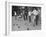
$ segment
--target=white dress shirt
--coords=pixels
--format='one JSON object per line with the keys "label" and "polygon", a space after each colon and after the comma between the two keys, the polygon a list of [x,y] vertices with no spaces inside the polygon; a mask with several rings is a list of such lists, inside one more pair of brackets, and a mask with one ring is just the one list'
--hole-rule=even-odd
{"label": "white dress shirt", "polygon": [[38,15],[39,12],[35,10],[33,10],[33,13],[35,16]]}

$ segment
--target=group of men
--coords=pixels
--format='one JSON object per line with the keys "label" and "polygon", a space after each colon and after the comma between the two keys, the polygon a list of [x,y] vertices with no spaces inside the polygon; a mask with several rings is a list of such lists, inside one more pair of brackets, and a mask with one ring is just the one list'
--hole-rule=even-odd
{"label": "group of men", "polygon": [[[29,19],[29,22],[32,22],[34,25],[34,22],[37,26],[38,24],[38,22],[40,10],[39,8],[33,8],[33,10],[31,10],[30,7],[27,11],[23,10],[22,11],[20,15],[22,16],[19,16],[24,18],[24,22],[25,21]],[[15,14],[16,16],[16,11]]]}

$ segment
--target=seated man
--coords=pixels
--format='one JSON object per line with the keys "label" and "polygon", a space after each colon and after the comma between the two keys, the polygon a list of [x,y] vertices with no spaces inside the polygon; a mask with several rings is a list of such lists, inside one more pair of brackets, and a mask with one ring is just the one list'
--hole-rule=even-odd
{"label": "seated man", "polygon": [[17,20],[17,15],[15,10],[14,12],[15,20]]}

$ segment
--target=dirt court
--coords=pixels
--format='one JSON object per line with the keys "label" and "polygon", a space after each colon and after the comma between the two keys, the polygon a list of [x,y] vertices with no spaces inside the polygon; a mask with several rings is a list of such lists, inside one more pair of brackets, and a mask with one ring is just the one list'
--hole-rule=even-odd
{"label": "dirt court", "polygon": [[[15,16],[12,16],[12,31],[25,31],[25,30],[41,30],[41,24],[40,23],[37,26],[33,26],[33,23],[30,22],[29,24],[29,20],[26,20],[25,22],[23,18],[20,19],[15,18]],[[40,22],[40,21],[39,22]]]}

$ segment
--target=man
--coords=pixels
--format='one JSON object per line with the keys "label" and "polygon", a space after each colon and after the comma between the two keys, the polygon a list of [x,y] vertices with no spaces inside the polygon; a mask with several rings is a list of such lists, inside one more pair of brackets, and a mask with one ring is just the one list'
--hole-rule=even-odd
{"label": "man", "polygon": [[30,23],[31,21],[31,15],[32,13],[30,9],[28,12],[29,20]]}
{"label": "man", "polygon": [[24,14],[24,19],[27,20],[28,12],[26,10]]}
{"label": "man", "polygon": [[33,13],[34,16],[33,23],[37,23],[35,24],[38,25],[38,20],[39,16],[38,15],[39,13],[37,9],[34,9],[32,13]]}

